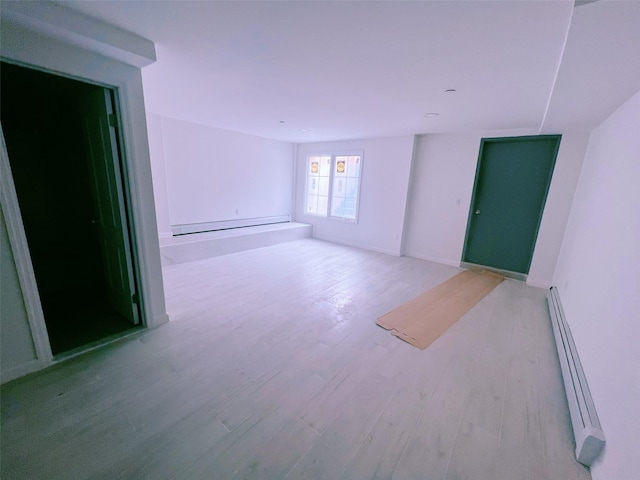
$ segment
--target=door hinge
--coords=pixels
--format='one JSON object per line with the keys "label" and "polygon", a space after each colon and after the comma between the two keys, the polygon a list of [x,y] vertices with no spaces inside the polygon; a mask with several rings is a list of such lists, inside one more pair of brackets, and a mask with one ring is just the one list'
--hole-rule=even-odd
{"label": "door hinge", "polygon": [[138,304],[139,302],[139,297],[137,293],[134,293],[132,296],[132,303],[134,304]]}
{"label": "door hinge", "polygon": [[110,113],[108,116],[108,121],[110,126],[116,128],[118,124],[117,121],[117,117],[115,113]]}

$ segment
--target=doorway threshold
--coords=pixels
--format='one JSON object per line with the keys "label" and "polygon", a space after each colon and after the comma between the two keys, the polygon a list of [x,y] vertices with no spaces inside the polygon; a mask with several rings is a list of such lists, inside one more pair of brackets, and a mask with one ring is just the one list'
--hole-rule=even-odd
{"label": "doorway threshold", "polygon": [[120,341],[137,335],[145,331],[146,327],[142,325],[133,326],[129,329],[86,344],[60,353],[53,356],[53,363],[55,364],[78,356],[104,347]]}
{"label": "doorway threshold", "polygon": [[461,262],[459,267],[471,270],[485,270],[497,273],[507,278],[514,279],[519,281],[526,282],[528,275],[526,274],[491,267],[465,262]]}

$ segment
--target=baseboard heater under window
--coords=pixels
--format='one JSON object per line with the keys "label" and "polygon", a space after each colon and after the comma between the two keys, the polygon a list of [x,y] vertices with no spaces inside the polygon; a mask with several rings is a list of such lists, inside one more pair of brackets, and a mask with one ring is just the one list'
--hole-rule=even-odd
{"label": "baseboard heater under window", "polygon": [[598,456],[605,445],[605,439],[578,355],[570,330],[564,315],[557,288],[552,286],[547,297],[552,324],[562,372],[576,445],[576,457],[579,462],[589,467]]}

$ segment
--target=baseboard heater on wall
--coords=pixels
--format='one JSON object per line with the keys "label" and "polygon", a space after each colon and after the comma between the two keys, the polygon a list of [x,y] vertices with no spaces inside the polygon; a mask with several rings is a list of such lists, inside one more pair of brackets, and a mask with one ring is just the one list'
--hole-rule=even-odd
{"label": "baseboard heater on wall", "polygon": [[290,215],[285,215],[254,218],[246,218],[234,220],[216,221],[201,223],[171,225],[171,229],[174,236],[181,235],[237,228],[291,222]]}
{"label": "baseboard heater on wall", "polygon": [[605,439],[578,355],[570,330],[564,315],[557,288],[552,286],[547,297],[552,324],[562,372],[576,445],[576,457],[579,462],[587,466],[591,466],[592,462],[598,457],[605,444]]}

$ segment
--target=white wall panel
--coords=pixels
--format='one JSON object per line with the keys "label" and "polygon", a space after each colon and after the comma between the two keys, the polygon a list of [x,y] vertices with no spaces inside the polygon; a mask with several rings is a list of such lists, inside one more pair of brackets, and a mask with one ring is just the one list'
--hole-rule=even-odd
{"label": "white wall panel", "polygon": [[160,238],[171,236],[171,227],[169,215],[169,206],[167,194],[166,173],[164,158],[163,142],[162,135],[162,119],[159,115],[147,112],[147,124],[152,175],[157,225]]}
{"label": "white wall panel", "polygon": [[527,282],[531,285],[546,288],[551,287],[553,275],[560,250],[576,187],[579,177],[589,137],[587,133],[564,133],[562,138],[551,182],[534,252]]}
{"label": "white wall panel", "polygon": [[293,174],[293,144],[276,141],[169,118],[162,117],[162,141],[170,221],[171,225],[179,225],[286,215],[291,215],[292,178]]}
{"label": "white wall panel", "polygon": [[637,411],[640,404],[640,237],[640,137],[637,132],[640,121],[640,91],[595,129],[591,135],[553,282],[558,286],[566,317],[572,331],[607,442],[603,456],[593,464],[592,473],[594,480],[636,478],[640,469],[640,458],[637,453],[640,418]]}

